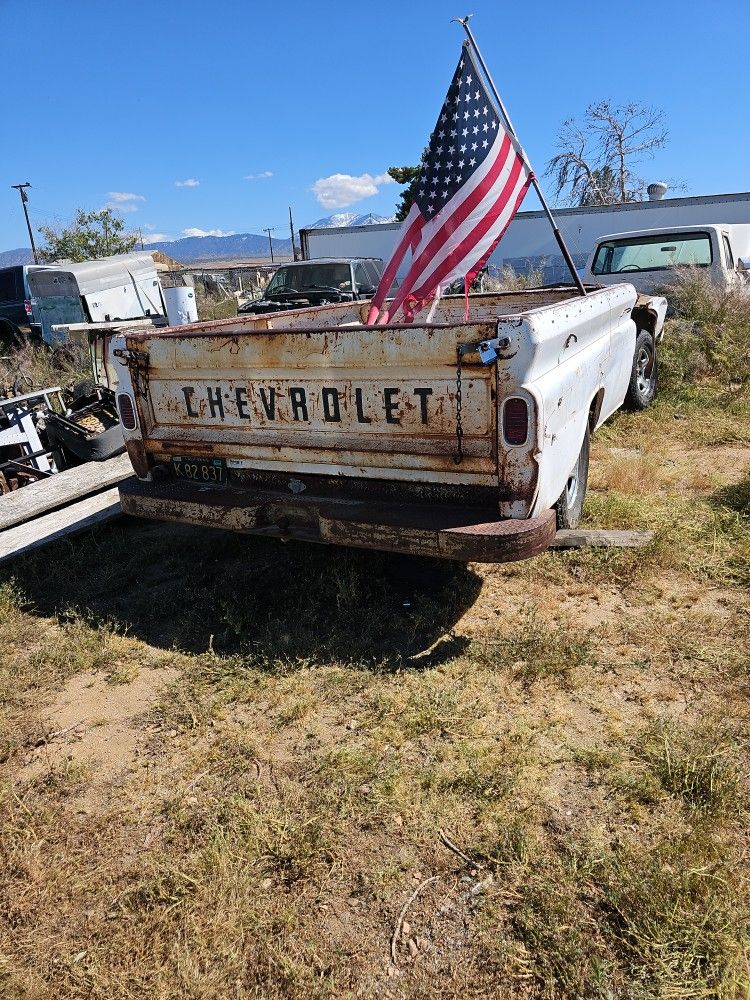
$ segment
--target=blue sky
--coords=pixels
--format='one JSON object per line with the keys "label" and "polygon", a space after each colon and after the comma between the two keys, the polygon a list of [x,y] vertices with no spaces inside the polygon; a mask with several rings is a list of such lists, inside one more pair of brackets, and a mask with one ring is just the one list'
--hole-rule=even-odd
{"label": "blue sky", "polygon": [[[93,209],[112,203],[145,239],[211,232],[258,232],[271,225],[280,237],[288,235],[288,205],[299,227],[338,210],[391,214],[399,189],[381,178],[390,165],[416,162],[427,140],[454,69],[463,33],[449,18],[468,12],[455,0],[271,3],[144,0],[0,0],[5,109],[0,176],[0,250],[28,244],[17,192],[8,185],[28,180],[33,225],[67,223],[78,206]],[[628,5],[541,1],[527,5],[471,0],[472,27],[538,175],[553,152],[559,124],[596,100],[635,101],[663,108],[670,132],[669,144],[640,170],[649,179],[680,178],[690,194],[750,190],[750,105],[746,94],[748,21],[740,4],[726,0],[632,0]],[[531,194],[523,207],[535,207]]]}

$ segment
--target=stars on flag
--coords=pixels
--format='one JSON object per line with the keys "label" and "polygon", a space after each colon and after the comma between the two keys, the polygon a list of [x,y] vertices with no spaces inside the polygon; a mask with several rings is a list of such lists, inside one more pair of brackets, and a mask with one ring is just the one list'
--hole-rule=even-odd
{"label": "stars on flag", "polygon": [[[432,216],[451,200],[462,185],[468,182],[476,169],[480,167],[497,135],[499,115],[474,65],[470,53],[466,52],[459,63],[429,143],[416,203],[425,216]],[[469,148],[473,156],[467,158]],[[470,136],[475,140],[468,143]]]}

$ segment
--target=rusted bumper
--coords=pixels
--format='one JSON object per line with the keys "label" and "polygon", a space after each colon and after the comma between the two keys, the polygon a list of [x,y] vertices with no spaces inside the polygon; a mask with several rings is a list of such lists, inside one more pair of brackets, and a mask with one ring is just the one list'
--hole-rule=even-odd
{"label": "rusted bumper", "polygon": [[259,489],[202,487],[169,481],[144,482],[132,480],[119,486],[123,512],[136,516],[165,521],[174,521],[272,537],[367,548],[464,561],[503,562],[529,558],[543,552],[555,538],[556,524],[553,510],[528,520],[497,520],[497,508],[364,501],[284,493]]}

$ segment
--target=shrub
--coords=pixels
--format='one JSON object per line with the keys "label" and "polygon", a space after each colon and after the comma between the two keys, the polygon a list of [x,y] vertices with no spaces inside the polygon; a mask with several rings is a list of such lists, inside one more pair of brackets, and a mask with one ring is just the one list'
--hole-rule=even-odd
{"label": "shrub", "polygon": [[666,369],[683,380],[702,378],[714,379],[734,389],[750,385],[750,287],[736,286],[730,289],[717,288],[712,282],[708,274],[696,268],[683,268],[678,270],[673,282],[663,290],[676,314],[678,321],[672,325],[664,344],[664,360]]}

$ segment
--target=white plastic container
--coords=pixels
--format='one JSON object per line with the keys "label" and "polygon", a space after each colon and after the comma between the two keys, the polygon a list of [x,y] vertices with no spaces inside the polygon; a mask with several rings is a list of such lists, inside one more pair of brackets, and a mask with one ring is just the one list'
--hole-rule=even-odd
{"label": "white plastic container", "polygon": [[164,288],[164,294],[167,312],[169,326],[178,326],[198,322],[197,306],[194,288],[187,286],[178,286]]}

